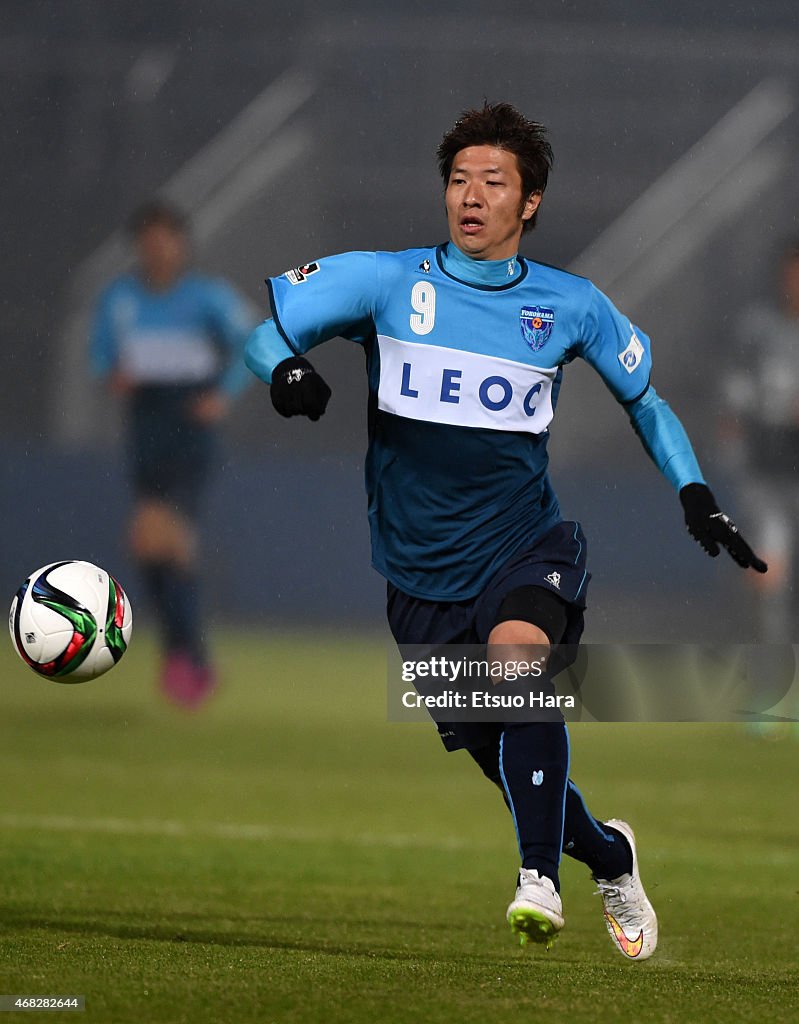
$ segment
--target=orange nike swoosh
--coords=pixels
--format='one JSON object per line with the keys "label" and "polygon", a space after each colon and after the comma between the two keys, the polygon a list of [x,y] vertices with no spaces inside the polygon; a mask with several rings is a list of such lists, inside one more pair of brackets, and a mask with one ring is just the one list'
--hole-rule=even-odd
{"label": "orange nike swoosh", "polygon": [[611,927],[618,943],[624,954],[632,958],[638,956],[641,951],[643,944],[643,930],[640,931],[636,939],[632,940],[628,938],[622,928],[611,914],[605,911],[605,916]]}

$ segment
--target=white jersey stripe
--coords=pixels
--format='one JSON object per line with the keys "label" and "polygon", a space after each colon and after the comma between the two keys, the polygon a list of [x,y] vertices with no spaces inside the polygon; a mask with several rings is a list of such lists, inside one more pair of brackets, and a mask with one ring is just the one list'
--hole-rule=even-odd
{"label": "white jersey stripe", "polygon": [[553,418],[552,387],[559,367],[542,368],[498,357],[434,345],[406,341],[378,334],[380,356],[379,409],[405,418],[452,425],[537,434],[544,432]]}

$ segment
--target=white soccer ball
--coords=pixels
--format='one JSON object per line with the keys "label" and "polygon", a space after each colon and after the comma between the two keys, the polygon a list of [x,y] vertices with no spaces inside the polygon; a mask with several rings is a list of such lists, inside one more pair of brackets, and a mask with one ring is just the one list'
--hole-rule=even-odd
{"label": "white soccer ball", "polygon": [[132,631],[132,611],[130,603],[120,584],[102,568],[85,561],[70,560],[49,564],[32,573],[19,589],[12,602],[9,619],[9,629],[15,649],[24,662],[38,674],[62,683],[77,683],[98,677],[113,667],[127,650]]}

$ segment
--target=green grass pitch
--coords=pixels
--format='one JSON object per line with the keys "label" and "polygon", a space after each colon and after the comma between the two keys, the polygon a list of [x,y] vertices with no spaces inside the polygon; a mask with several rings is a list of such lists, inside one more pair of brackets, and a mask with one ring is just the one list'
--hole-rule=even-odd
{"label": "green grass pitch", "polygon": [[518,865],[511,823],[498,795],[462,753],[447,755],[431,727],[385,721],[385,643],[372,637],[263,632],[219,637],[224,683],[215,700],[198,715],[185,715],[164,705],[154,692],[155,655],[143,631],[122,664],[104,679],[72,687],[39,680],[3,645],[0,723],[0,994],[85,994],[87,1013],[69,1017],[100,1022],[335,1022],[484,1024],[525,1020],[548,1022],[785,1022],[797,1020],[798,842],[796,739],[768,744],[733,726],[576,726],[572,728],[572,773],[598,815],[627,817],[638,833],[643,878],[660,918],[661,942],[654,959],[636,966],[623,961],[606,936],[599,902],[585,868],[565,858],[562,874],[566,927],[551,952],[517,948],[503,920]]}

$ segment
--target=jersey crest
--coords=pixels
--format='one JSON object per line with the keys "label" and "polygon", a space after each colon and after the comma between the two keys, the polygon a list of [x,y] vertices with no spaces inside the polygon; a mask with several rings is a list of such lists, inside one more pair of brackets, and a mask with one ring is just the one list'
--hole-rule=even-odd
{"label": "jersey crest", "polygon": [[550,337],[554,326],[555,316],[553,309],[536,305],[537,306],[523,306],[520,312],[520,324],[522,335],[533,352],[540,350]]}

